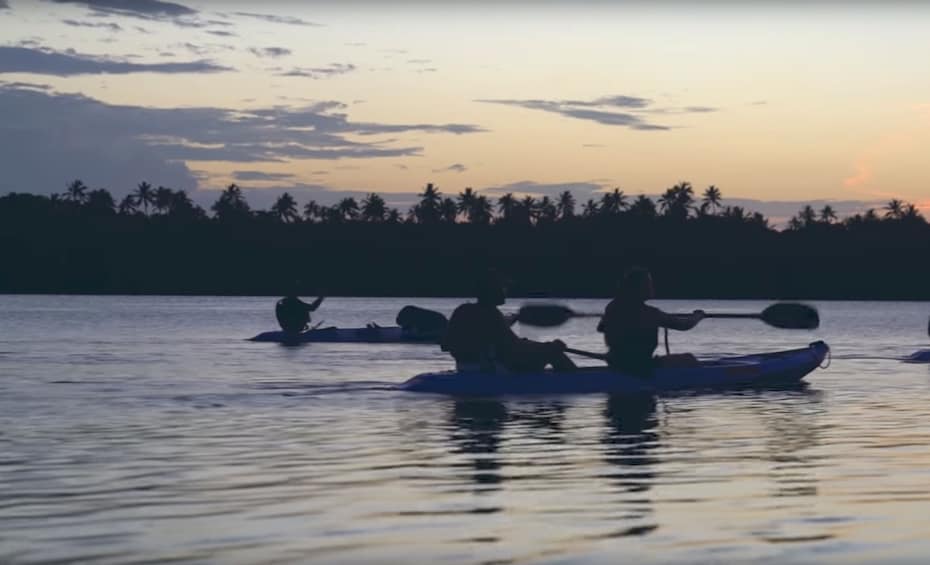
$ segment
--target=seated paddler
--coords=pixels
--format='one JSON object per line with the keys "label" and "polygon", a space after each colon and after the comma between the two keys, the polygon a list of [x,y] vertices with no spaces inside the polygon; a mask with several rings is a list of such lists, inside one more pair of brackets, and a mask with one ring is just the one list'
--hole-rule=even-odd
{"label": "seated paddler", "polygon": [[505,303],[506,290],[502,279],[497,273],[489,272],[478,281],[475,294],[476,302],[464,303],[454,310],[441,343],[442,350],[451,353],[459,370],[470,370],[516,372],[537,372],[548,366],[560,371],[569,371],[575,369],[575,364],[565,355],[565,344],[559,340],[547,342],[538,342],[518,337],[511,328],[516,318],[507,319],[497,307]]}

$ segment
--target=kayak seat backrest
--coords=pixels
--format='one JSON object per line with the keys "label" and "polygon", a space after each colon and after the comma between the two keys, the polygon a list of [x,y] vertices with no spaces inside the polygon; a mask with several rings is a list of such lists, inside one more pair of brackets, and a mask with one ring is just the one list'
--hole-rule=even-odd
{"label": "kayak seat backrest", "polygon": [[441,336],[445,331],[448,324],[447,318],[442,314],[438,312],[409,305],[401,309],[396,318],[396,324],[406,331],[420,335],[426,335]]}

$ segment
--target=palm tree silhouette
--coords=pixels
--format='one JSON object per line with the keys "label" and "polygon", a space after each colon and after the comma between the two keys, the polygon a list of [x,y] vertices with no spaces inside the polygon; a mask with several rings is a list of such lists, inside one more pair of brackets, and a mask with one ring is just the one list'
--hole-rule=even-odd
{"label": "palm tree silhouette", "polygon": [[597,202],[592,199],[588,199],[583,207],[582,215],[586,218],[590,218],[596,216],[599,212],[599,206]]}
{"label": "palm tree silhouette", "polygon": [[487,197],[483,195],[479,195],[475,199],[471,207],[468,212],[468,221],[475,224],[486,225],[490,223],[493,215],[493,206]]}
{"label": "palm tree silhouette", "polygon": [[251,216],[251,210],[242,193],[241,189],[233,182],[223,191],[217,201],[213,204],[211,208],[216,214],[218,220],[222,222],[234,220],[242,220]]}
{"label": "palm tree silhouette", "polygon": [[721,191],[715,185],[711,185],[703,192],[702,205],[702,211],[703,211],[709,208],[712,215],[715,215],[721,203],[722,197]]}
{"label": "palm tree silhouette", "polygon": [[298,213],[296,201],[285,191],[275,202],[272,206],[270,211],[277,219],[283,223],[290,223],[298,221],[300,217]]}
{"label": "palm tree silhouette", "polygon": [[90,213],[97,216],[106,215],[112,215],[115,211],[115,202],[111,194],[105,189],[95,189],[86,194],[86,199],[83,205],[86,210]]}
{"label": "palm tree silhouette", "polygon": [[663,213],[667,216],[682,220],[687,218],[693,202],[693,188],[691,184],[684,181],[666,190],[659,201]]}
{"label": "palm tree silhouette", "polygon": [[132,215],[136,213],[136,204],[135,197],[131,194],[127,194],[122,200],[119,205],[118,212],[122,215]]}
{"label": "palm tree silhouette", "polygon": [[305,220],[312,222],[317,219],[322,219],[322,209],[319,204],[314,201],[316,200],[310,200],[304,207],[303,211]]}
{"label": "palm tree silhouette", "polygon": [[918,208],[912,203],[907,203],[903,208],[901,214],[900,219],[910,221],[922,219],[922,215]]}
{"label": "palm tree silhouette", "polygon": [[557,209],[559,217],[562,220],[573,218],[575,214],[575,207],[576,203],[574,197],[570,191],[566,190],[559,194],[557,204]]}
{"label": "palm tree silhouette", "polygon": [[516,211],[518,221],[523,224],[532,224],[538,215],[538,206],[534,197],[530,195],[527,195],[519,201]]}
{"label": "palm tree silhouette", "polygon": [[500,216],[500,221],[507,223],[513,221],[518,204],[517,200],[512,193],[509,192],[498,198],[498,208]]}
{"label": "palm tree silhouette", "polygon": [[440,204],[440,216],[443,222],[450,223],[455,223],[458,213],[458,207],[455,201],[451,198],[447,197],[442,200]]}
{"label": "palm tree silhouette", "polygon": [[141,205],[145,215],[148,215],[148,206],[154,202],[154,193],[151,185],[147,182],[143,181],[138,185],[134,196],[137,206]]}
{"label": "palm tree silhouette", "polygon": [[902,217],[904,204],[901,200],[897,199],[893,199],[883,208],[886,210],[885,215],[886,218],[899,219]]}
{"label": "palm tree silhouette", "polygon": [[459,212],[469,217],[470,222],[470,213],[478,196],[476,192],[468,186],[463,192],[459,193],[458,198],[457,207]]}
{"label": "palm tree silhouette", "polygon": [[538,202],[536,207],[537,211],[537,222],[544,223],[554,223],[558,218],[558,210],[556,204],[547,196],[543,196],[543,198]]}
{"label": "palm tree silhouette", "polygon": [[356,219],[359,214],[359,207],[357,201],[351,197],[341,199],[336,207],[336,209],[341,219],[351,221]]}
{"label": "palm tree silhouette", "polygon": [[651,199],[641,193],[633,203],[630,208],[629,212],[631,216],[644,219],[651,219],[656,217],[657,213],[655,204]]}
{"label": "palm tree silhouette", "polygon": [[813,208],[809,205],[805,205],[799,213],[799,219],[803,227],[808,227],[816,224],[817,220],[817,215]]}
{"label": "palm tree silhouette", "polygon": [[187,219],[200,219],[206,216],[204,212],[199,206],[195,205],[188,195],[184,190],[173,191],[168,211],[168,215],[174,217],[179,217]]}
{"label": "palm tree silhouette", "polygon": [[439,222],[441,216],[441,212],[440,208],[442,201],[441,193],[433,183],[428,183],[425,188],[423,193],[419,194],[420,201],[412,210],[414,216],[417,222],[427,224]]}
{"label": "palm tree silhouette", "polygon": [[156,190],[153,197],[154,203],[154,209],[158,212],[164,214],[169,208],[173,198],[173,192],[171,189],[161,186],[159,186]]}
{"label": "palm tree silhouette", "polygon": [[88,197],[86,192],[88,187],[79,179],[76,179],[67,185],[65,195],[65,199],[76,204],[82,204],[86,202]]}
{"label": "palm tree silhouette", "polygon": [[628,207],[626,195],[622,191],[616,188],[613,191],[603,194],[600,203],[600,211],[603,215],[612,216],[617,216]]}
{"label": "palm tree silhouette", "polygon": [[361,216],[364,221],[371,222],[380,222],[384,221],[387,214],[387,208],[385,200],[379,195],[375,193],[371,193],[362,201],[361,208]]}

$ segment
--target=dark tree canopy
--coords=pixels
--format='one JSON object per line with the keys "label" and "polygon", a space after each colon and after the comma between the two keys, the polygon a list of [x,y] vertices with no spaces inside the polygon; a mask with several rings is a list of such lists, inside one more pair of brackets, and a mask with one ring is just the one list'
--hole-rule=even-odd
{"label": "dark tree canopy", "polygon": [[240,188],[233,183],[219,194],[209,213],[194,203],[185,191],[142,182],[117,204],[109,191],[75,180],[50,197],[15,192],[0,198],[0,243],[5,252],[0,268],[0,292],[163,293],[202,294],[280,294],[296,278],[337,295],[467,296],[477,272],[492,266],[509,274],[516,295],[609,296],[624,268],[637,263],[653,270],[659,293],[663,297],[930,299],[930,227],[915,205],[894,199],[883,208],[840,219],[832,206],[802,208],[783,231],[776,230],[762,214],[727,204],[719,188],[711,185],[697,195],[690,183],[682,181],[667,189],[657,201],[615,187],[580,205],[569,191],[554,197],[507,193],[494,200],[472,189],[446,193],[427,183],[407,214],[389,206],[382,196],[372,192],[359,201],[349,196],[328,207],[312,201],[301,204],[289,194],[282,194],[269,210],[252,210]]}

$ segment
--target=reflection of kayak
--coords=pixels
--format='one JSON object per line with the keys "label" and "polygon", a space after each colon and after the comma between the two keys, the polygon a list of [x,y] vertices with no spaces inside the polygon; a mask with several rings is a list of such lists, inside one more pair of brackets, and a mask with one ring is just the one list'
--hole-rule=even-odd
{"label": "reflection of kayak", "polygon": [[297,334],[293,334],[280,331],[271,331],[262,333],[252,338],[251,341],[287,343],[308,343],[319,342],[342,343],[419,343],[434,344],[438,342],[438,338],[434,336],[420,337],[404,332],[400,327],[392,326],[390,327],[360,328],[327,328],[310,330]]}
{"label": "reflection of kayak", "polygon": [[548,371],[527,374],[507,375],[477,372],[463,372],[451,371],[419,374],[400,386],[402,390],[470,396],[485,396],[519,394],[633,393],[694,389],[725,389],[745,387],[797,384],[801,379],[821,365],[829,353],[829,347],[820,340],[803,349],[702,361],[700,365],[692,368],[659,369],[650,377],[640,377],[614,372],[605,367],[583,368],[571,373],[559,373]]}
{"label": "reflection of kayak", "polygon": [[930,350],[920,350],[901,360],[906,362],[915,363],[930,363]]}

